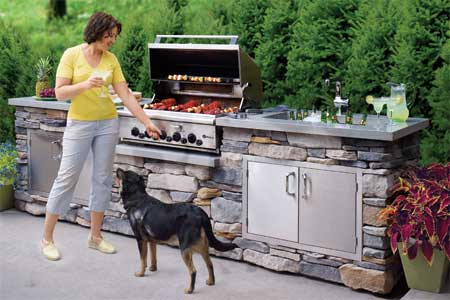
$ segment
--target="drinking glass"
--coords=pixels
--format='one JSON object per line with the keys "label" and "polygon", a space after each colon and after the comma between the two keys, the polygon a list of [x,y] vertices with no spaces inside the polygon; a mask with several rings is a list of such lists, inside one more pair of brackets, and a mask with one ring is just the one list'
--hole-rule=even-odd
{"label": "drinking glass", "polygon": [[[106,83],[107,78],[110,76],[111,72],[111,71],[104,70],[94,69],[92,73],[92,76],[103,78],[101,79]],[[104,93],[105,86],[102,86],[100,89],[99,97],[103,98],[108,96]]]}

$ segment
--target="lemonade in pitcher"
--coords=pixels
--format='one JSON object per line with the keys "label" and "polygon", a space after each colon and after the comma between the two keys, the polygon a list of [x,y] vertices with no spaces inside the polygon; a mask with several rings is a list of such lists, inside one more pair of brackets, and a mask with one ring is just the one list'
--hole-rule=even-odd
{"label": "lemonade in pitcher", "polygon": [[409,115],[409,111],[407,107],[406,102],[405,84],[388,83],[391,87],[391,93],[390,100],[387,104],[387,116],[393,120],[391,121],[400,122],[405,122]]}

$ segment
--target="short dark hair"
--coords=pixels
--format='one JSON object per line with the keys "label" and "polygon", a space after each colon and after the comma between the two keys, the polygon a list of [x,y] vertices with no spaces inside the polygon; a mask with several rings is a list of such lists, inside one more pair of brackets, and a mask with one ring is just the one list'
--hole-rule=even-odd
{"label": "short dark hair", "polygon": [[105,32],[111,32],[115,26],[118,30],[118,34],[120,34],[122,26],[120,22],[115,19],[112,15],[102,12],[95,12],[90,18],[86,27],[84,31],[84,40],[89,44],[100,40]]}

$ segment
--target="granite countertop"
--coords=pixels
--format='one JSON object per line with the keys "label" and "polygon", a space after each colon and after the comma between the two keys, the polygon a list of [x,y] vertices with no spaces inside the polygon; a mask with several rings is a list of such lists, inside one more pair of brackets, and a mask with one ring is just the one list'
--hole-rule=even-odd
{"label": "granite countertop", "polygon": [[[378,125],[375,115],[368,115],[366,126],[357,125],[333,124],[318,122],[309,122],[287,119],[289,113],[285,112],[272,112],[260,114],[247,114],[247,118],[241,119],[237,119],[230,116],[225,116],[217,117],[215,122],[217,126],[224,127],[240,128],[266,130],[283,132],[333,136],[376,140],[393,141],[421,130],[429,126],[429,120],[422,118],[409,118],[405,123],[395,124],[390,124],[388,119],[384,116],[380,117],[380,122]],[[25,97],[21,98],[12,98],[8,100],[9,105],[60,110],[68,110],[70,106],[70,102],[60,101],[40,101],[36,100],[32,97]],[[354,123],[358,123],[362,115],[354,114]],[[127,116],[130,114],[118,109],[119,115]]]}

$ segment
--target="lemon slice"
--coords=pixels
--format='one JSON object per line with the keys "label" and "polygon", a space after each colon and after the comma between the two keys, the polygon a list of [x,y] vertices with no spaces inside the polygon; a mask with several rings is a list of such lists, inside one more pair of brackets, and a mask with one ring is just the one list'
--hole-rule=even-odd
{"label": "lemon slice", "polygon": [[396,96],[394,99],[394,103],[397,105],[402,103],[403,101],[403,97],[400,95]]}
{"label": "lemon slice", "polygon": [[366,103],[371,104],[373,104],[373,98],[374,100],[373,96],[370,95],[366,97]]}

